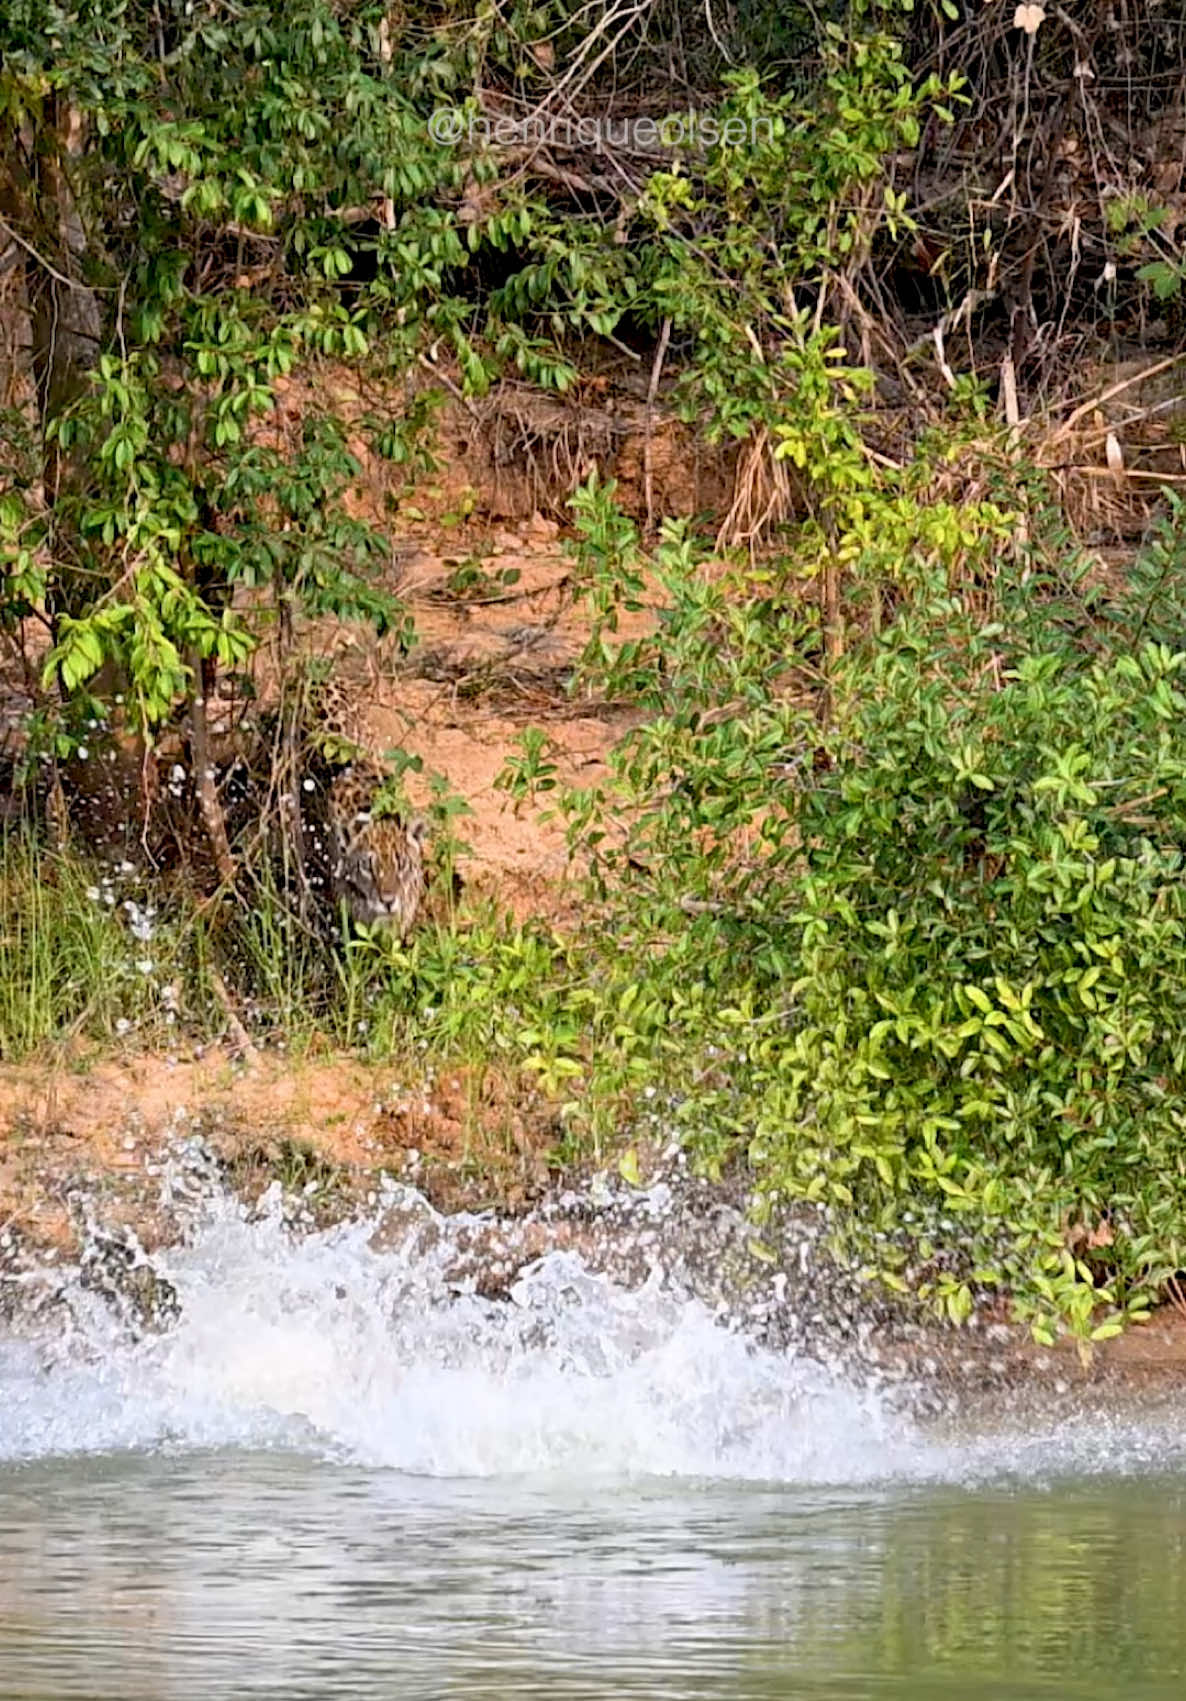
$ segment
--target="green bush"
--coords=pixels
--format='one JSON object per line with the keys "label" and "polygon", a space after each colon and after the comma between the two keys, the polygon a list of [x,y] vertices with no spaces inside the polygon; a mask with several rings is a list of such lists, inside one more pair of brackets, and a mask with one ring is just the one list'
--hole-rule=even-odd
{"label": "green bush", "polygon": [[[634,979],[663,1011],[647,1056],[671,1089],[690,1084],[677,1113],[709,1163],[746,1150],[764,1192],[832,1206],[839,1234],[889,1286],[909,1289],[961,1321],[985,1292],[1006,1288],[1042,1338],[1060,1321],[1082,1337],[1110,1334],[1186,1262],[1186,895],[1186,653],[1165,640],[1186,628],[1181,515],[1150,546],[1120,598],[1105,599],[1036,507],[1025,530],[996,505],[958,511],[920,495],[898,484],[835,502],[837,548],[849,551],[851,595],[879,571],[891,612],[877,629],[849,615],[849,644],[823,680],[819,629],[792,588],[817,539],[808,521],[782,570],[706,574],[671,534],[656,563],[667,603],[659,639],[626,652],[618,670],[655,712],[620,748],[605,797],[570,801],[574,828],[620,910],[610,982]],[[885,544],[902,544],[891,583]]]}
{"label": "green bush", "polygon": [[[846,681],[853,694],[828,741],[829,760],[798,798],[799,848],[771,876],[786,885],[785,936],[795,964],[787,1029],[769,1073],[753,1149],[779,1189],[858,1206],[866,1219],[890,1230],[906,1197],[958,1222],[974,1258],[971,1281],[1020,1283],[1035,1313],[1052,1306],[1086,1329],[1096,1308],[1095,1284],[1108,1276],[1108,1298],[1140,1306],[1149,1283],[1181,1264],[1186,1198],[1182,1137],[1186,1124],[1186,901],[1182,877],[1186,822],[1186,653],[1147,641],[1128,651],[1123,630],[1101,634],[1098,652],[1070,641],[1054,622],[1017,643],[999,625],[972,631],[956,606],[941,604],[897,623]],[[972,1293],[964,1280],[944,1289],[953,1315],[970,1309]],[[1096,1240],[1094,1264],[1074,1253]]]}

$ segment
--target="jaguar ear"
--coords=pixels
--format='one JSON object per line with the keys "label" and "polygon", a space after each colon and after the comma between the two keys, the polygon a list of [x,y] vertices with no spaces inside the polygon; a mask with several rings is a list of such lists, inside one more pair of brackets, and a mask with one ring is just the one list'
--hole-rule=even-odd
{"label": "jaguar ear", "polygon": [[425,817],[415,816],[408,823],[406,830],[409,841],[418,846],[423,845],[428,836],[429,824]]}

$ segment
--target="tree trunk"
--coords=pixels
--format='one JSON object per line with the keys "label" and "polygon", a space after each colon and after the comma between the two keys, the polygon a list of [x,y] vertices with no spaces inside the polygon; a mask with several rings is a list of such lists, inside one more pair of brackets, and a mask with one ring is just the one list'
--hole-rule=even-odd
{"label": "tree trunk", "polygon": [[82,159],[85,142],[84,127],[77,113],[49,96],[35,135],[10,129],[0,134],[0,211],[22,253],[31,331],[31,355],[41,433],[45,448],[44,488],[47,505],[53,505],[69,476],[68,461],[50,435],[49,428],[81,394],[97,358],[102,338],[102,313],[98,295],[86,280],[87,232],[71,181],[71,167]]}

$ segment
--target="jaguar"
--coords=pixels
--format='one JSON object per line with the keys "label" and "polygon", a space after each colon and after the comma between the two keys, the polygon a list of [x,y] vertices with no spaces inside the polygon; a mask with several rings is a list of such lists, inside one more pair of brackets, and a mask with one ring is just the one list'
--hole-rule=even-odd
{"label": "jaguar", "polygon": [[394,930],[402,942],[417,920],[426,889],[425,856],[427,825],[421,817],[405,817],[390,804],[391,773],[382,761],[366,749],[366,734],[354,700],[332,676],[311,690],[311,744],[316,756],[303,783],[304,796],[313,804],[311,825],[315,848],[323,851],[324,879],[336,903],[344,906],[355,924]]}

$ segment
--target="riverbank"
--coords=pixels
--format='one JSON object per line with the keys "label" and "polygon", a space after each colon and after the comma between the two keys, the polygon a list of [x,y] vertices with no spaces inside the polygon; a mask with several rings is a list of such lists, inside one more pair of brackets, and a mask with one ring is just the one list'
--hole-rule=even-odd
{"label": "riverbank", "polygon": [[832,1257],[822,1216],[794,1209],[755,1230],[743,1173],[710,1183],[694,1174],[676,1145],[633,1151],[626,1164],[562,1163],[550,1139],[547,1119],[506,1101],[488,1083],[482,1104],[461,1072],[425,1071],[418,1080],[348,1057],[295,1060],[273,1053],[245,1062],[214,1046],[183,1057],[136,1056],[0,1069],[0,1279],[8,1277],[4,1315],[23,1328],[72,1270],[110,1265],[103,1278],[128,1327],[162,1326],[155,1263],[186,1242],[196,1223],[193,1188],[174,1184],[178,1173],[200,1174],[202,1189],[249,1212],[280,1209],[297,1236],[364,1222],[377,1249],[446,1240],[455,1253],[454,1286],[505,1301],[523,1271],[551,1252],[575,1255],[582,1267],[630,1289],[658,1276],[706,1301],[722,1322],[758,1343],[838,1361],[846,1370],[907,1391],[909,1404],[924,1411],[978,1410],[1001,1392],[1078,1409],[1078,1402],[1171,1394],[1186,1384],[1186,1317],[1170,1305],[1081,1357],[1071,1340],[1043,1349],[996,1307],[959,1328],[920,1321]]}
{"label": "riverbank", "polygon": [[[712,1188],[732,1177],[781,1211],[827,1211],[864,1285],[833,1294],[826,1322],[843,1332],[899,1313],[1028,1325],[1098,1346],[1176,1291],[1179,1279],[1182,950],[1177,804],[1186,764],[1177,739],[1180,658],[1144,639],[1142,587],[1167,546],[1156,540],[1113,606],[1000,589],[1001,623],[915,590],[925,644],[905,619],[846,654],[846,712],[826,724],[785,663],[805,606],[792,595],[772,603],[760,565],[721,572],[669,542],[644,564],[664,579],[664,642],[630,644],[582,672],[577,660],[602,629],[574,612],[556,539],[540,519],[499,540],[482,583],[503,622],[495,671],[468,648],[487,595],[442,616],[444,596],[474,590],[475,561],[424,555],[415,618],[435,643],[408,656],[327,629],[307,636],[352,695],[368,750],[406,739],[408,790],[433,813],[433,867],[425,913],[407,939],[314,928],[268,862],[243,862],[235,890],[205,890],[192,867],[153,865],[134,810],[121,814],[127,855],[19,827],[3,841],[4,954],[0,961],[1,1218],[36,1245],[71,1245],[79,1189],[126,1208],[146,1246],[157,1232],[137,1192],[161,1141],[185,1131],[208,1141],[229,1187],[250,1198],[274,1179],[314,1202],[320,1219],[364,1203],[384,1173],[415,1179],[439,1208],[525,1210],[602,1169],[645,1187],[656,1151],[674,1142]],[[538,597],[538,631],[565,632],[558,673],[528,688],[505,595]],[[572,558],[591,575],[627,520],[591,489]],[[648,626],[638,565],[605,569],[607,608]],[[740,621],[752,714],[738,717],[736,666],[719,634]],[[1089,702],[1092,752],[1060,746]],[[930,656],[957,675],[935,703]],[[1141,766],[1157,738],[1157,775]],[[943,738],[918,718],[926,701]]]}

